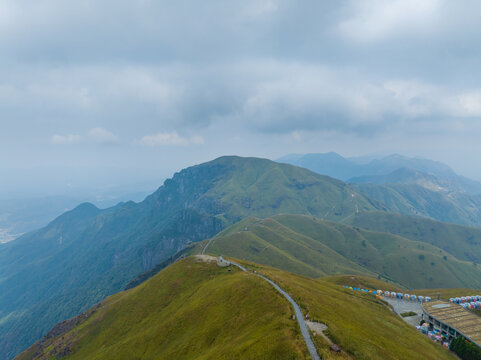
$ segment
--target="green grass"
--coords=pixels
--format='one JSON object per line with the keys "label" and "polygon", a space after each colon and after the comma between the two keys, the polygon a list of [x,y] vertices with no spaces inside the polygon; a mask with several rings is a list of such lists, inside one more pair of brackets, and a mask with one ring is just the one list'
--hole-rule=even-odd
{"label": "green grass", "polygon": [[[221,234],[213,239],[206,251],[213,254],[223,254],[253,261],[313,277],[327,275],[351,273],[364,274],[372,274],[372,273],[334,251],[323,243],[293,231],[271,218],[260,221],[250,226],[247,231],[241,230],[237,232],[226,231],[227,235]],[[199,244],[199,249],[205,244]]]}
{"label": "green grass", "polygon": [[416,316],[417,314],[416,312],[410,311],[409,312],[405,312],[400,314],[403,318],[406,317]]}
{"label": "green grass", "polygon": [[450,353],[421,334],[393,313],[383,301],[379,300],[371,294],[355,292],[323,279],[313,279],[246,262],[245,264],[267,276],[276,282],[289,293],[303,309],[309,308],[310,318],[328,325],[327,335],[344,350],[344,354],[338,357],[330,352],[327,344],[320,337],[315,337],[316,345],[321,346],[320,351],[327,359],[347,358],[371,360],[380,359],[397,359],[402,360],[417,359],[455,359]]}
{"label": "green grass", "polygon": [[450,298],[475,295],[481,294],[481,289],[457,288],[451,288],[449,289],[441,288],[439,289],[416,289],[416,294],[427,296],[431,297],[433,299],[437,299],[439,293],[441,300],[449,300]]}
{"label": "green grass", "polygon": [[416,241],[424,242],[437,247],[451,254],[461,260],[470,261],[474,267],[480,268],[477,264],[481,263],[481,229],[440,222],[424,218],[401,215],[375,211],[375,212],[358,213],[342,221],[349,225],[373,231],[385,232],[397,235]]}
{"label": "green grass", "polygon": [[309,170],[290,165],[277,163],[269,160],[256,158],[243,158],[230,156],[220,158],[208,163],[191,168],[190,172],[201,171],[216,171],[216,177],[210,178],[212,185],[202,197],[202,201],[215,200],[217,207],[224,210],[226,218],[239,220],[249,216],[255,216],[263,218],[282,213],[301,214],[308,214],[336,221],[347,217],[358,211],[369,211],[377,209],[366,197],[343,182],[329,177],[317,174]]}
{"label": "green grass", "polygon": [[397,291],[401,291],[405,289],[398,284],[389,281],[384,279],[379,279],[370,277],[354,275],[343,275],[341,276],[336,276],[324,277],[323,280],[339,285],[366,289],[371,290],[382,290]]}
{"label": "green grass", "polygon": [[[445,251],[424,242],[414,241],[395,235],[364,230],[359,228],[320,220],[310,216],[294,215],[278,215],[271,218],[261,220],[249,219],[232,228],[228,228],[210,241],[206,252],[213,254],[222,254],[263,264],[312,277],[352,274],[357,275],[377,276],[391,285],[409,288],[428,288],[469,287],[476,288],[481,286],[481,269],[474,268],[471,263],[459,260]],[[197,245],[191,253],[201,252],[208,240]]]}
{"label": "green grass", "polygon": [[[53,347],[59,352],[71,343],[73,352],[65,359],[275,359],[308,359],[307,352],[295,321],[291,318],[293,311],[287,302],[267,283],[255,276],[246,274],[235,269],[231,272],[217,267],[215,263],[198,262],[193,258],[188,258],[169,267],[138,287],[111,296],[84,322],[74,329],[54,339],[41,349],[45,352]],[[27,353],[18,359],[29,358]]]}
{"label": "green grass", "polygon": [[[152,278],[135,288],[113,295],[89,311],[87,319],[72,329],[48,340],[40,346],[36,344],[20,356],[19,360],[30,359],[51,358],[68,347],[72,350],[65,359],[228,359],[309,359],[307,352],[296,321],[292,319],[293,311],[289,303],[269,284],[251,273],[244,273],[237,269],[218,268],[214,263],[199,262],[192,256],[168,267]],[[391,312],[383,302],[370,295],[355,293],[328,281],[311,279],[252,263],[244,263],[250,268],[267,275],[288,291],[304,310],[308,307],[312,319],[328,325],[327,335],[344,350],[340,355],[331,353],[327,344],[319,335],[313,338],[323,359],[420,359],[453,359],[450,354],[430,341]],[[35,352],[40,355],[32,358]]]}
{"label": "green grass", "polygon": [[[191,241],[196,242],[213,236],[226,227],[244,218],[248,219],[222,233],[238,243],[219,245],[216,239],[212,250],[267,264],[314,277],[345,274],[371,275],[380,274],[383,280],[401,282],[408,287],[481,287],[478,275],[481,268],[471,264],[481,258],[481,230],[444,224],[372,211],[379,208],[378,204],[343,182],[296,167],[256,158],[224,157],[182,170],[141,203],[127,202],[102,212],[91,205],[84,205],[60,217],[43,229],[25,236],[0,248],[0,358],[9,359],[43,335],[56,323],[84,311],[107,296],[122,289],[133,279],[166,259]],[[362,231],[352,227],[341,227],[329,222],[307,221],[313,216],[332,221],[355,221],[354,227],[394,233],[423,243],[408,242],[402,238]],[[259,224],[257,219],[284,213],[309,215],[304,220],[279,217]],[[250,230],[245,234],[238,234],[246,225]],[[470,262],[459,262],[453,257]]]}

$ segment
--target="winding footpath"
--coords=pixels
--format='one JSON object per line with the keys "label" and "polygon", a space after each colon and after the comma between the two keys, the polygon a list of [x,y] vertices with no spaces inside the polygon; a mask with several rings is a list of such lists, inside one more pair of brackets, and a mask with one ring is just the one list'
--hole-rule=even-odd
{"label": "winding footpath", "polygon": [[[270,284],[290,302],[294,308],[297,321],[300,327],[302,335],[304,339],[310,355],[313,360],[320,360],[320,358],[313,343],[311,338],[306,324],[304,320],[303,315],[300,308],[296,302],[292,298],[292,297],[271,280],[260,274],[255,274],[259,277],[266,281]],[[242,270],[242,271],[247,272],[246,268],[234,262],[230,261],[232,265],[236,266]]]}

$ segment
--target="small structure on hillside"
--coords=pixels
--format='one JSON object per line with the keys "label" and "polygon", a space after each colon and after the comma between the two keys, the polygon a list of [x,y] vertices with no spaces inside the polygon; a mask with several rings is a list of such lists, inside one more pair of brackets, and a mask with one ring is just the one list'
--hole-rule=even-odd
{"label": "small structure on hillside", "polygon": [[231,265],[231,262],[224,259],[223,258],[220,254],[217,260],[217,266],[222,267],[227,267]]}
{"label": "small structure on hillside", "polygon": [[330,351],[338,353],[341,352],[341,348],[336,344],[332,344],[331,346],[330,344]]}

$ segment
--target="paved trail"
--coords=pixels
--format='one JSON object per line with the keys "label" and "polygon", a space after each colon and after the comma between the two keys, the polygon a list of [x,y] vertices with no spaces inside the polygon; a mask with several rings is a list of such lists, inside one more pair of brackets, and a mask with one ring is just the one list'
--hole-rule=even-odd
{"label": "paved trail", "polygon": [[403,320],[413,326],[419,325],[422,318],[422,306],[420,302],[416,302],[396,299],[394,299],[387,297],[382,298],[392,306],[394,311],[399,315],[406,312],[415,312],[416,314],[415,316],[405,317],[401,317]]}
{"label": "paved trail", "polygon": [[[297,320],[301,330],[301,332],[311,357],[314,360],[321,360],[316,350],[311,338],[306,324],[302,313],[299,306],[297,304],[291,297],[291,296],[282,289],[275,283],[269,279],[259,274],[255,274],[269,283],[279,292],[291,303],[294,308]],[[231,264],[236,266],[243,271],[247,272],[246,268],[236,263],[231,261]]]}

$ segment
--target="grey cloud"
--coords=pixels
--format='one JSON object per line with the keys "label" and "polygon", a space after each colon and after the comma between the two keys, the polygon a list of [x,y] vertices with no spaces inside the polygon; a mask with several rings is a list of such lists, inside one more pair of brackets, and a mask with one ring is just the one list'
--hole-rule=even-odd
{"label": "grey cloud", "polygon": [[[0,101],[21,126],[34,122],[39,126],[57,126],[56,131],[85,132],[93,128],[119,128],[123,136],[138,137],[146,133],[181,131],[194,132],[214,126],[219,122],[236,122],[244,126],[246,131],[285,133],[297,130],[331,130],[364,134],[372,134],[390,128],[428,119],[435,121],[467,121],[467,126],[475,118],[481,118],[481,88],[451,88],[441,84],[429,83],[414,79],[405,79],[374,77],[356,70],[299,62],[266,61],[262,60],[224,64],[218,68],[200,65],[195,70],[185,64],[159,66],[73,67],[43,71],[39,74],[29,74],[31,83],[18,82],[0,87]],[[18,106],[26,103],[30,106]]]}
{"label": "grey cloud", "polygon": [[159,146],[178,146],[197,145],[201,145],[205,142],[204,138],[198,135],[194,135],[189,139],[179,135],[176,131],[168,133],[158,133],[150,135],[143,136],[139,141],[141,145],[150,147]]}
{"label": "grey cloud", "polygon": [[[354,149],[357,141],[368,152],[369,139],[397,139],[384,142],[386,150],[398,143],[398,153],[406,139],[414,143],[414,133],[431,134],[430,144],[419,155],[451,136],[464,146],[462,139],[471,138],[470,152],[476,147],[475,134],[479,134],[481,114],[481,24],[478,19],[481,5],[473,1],[428,0],[420,4],[411,0],[322,1],[264,0],[194,2],[190,1],[115,1],[5,0],[0,5],[0,163],[71,163],[69,156],[80,162],[102,165],[118,158],[130,158],[123,166],[137,165],[139,158],[145,158],[145,167],[163,156],[162,161],[174,164],[206,159],[229,152],[256,154],[281,153],[291,150],[319,151],[319,136],[334,145],[337,138],[348,138]],[[163,146],[137,146],[144,137],[156,145],[164,143],[205,143],[193,154],[190,146],[169,147],[170,156],[164,155]],[[64,153],[57,155],[59,143],[66,144]],[[81,147],[82,154],[73,153]]]}

